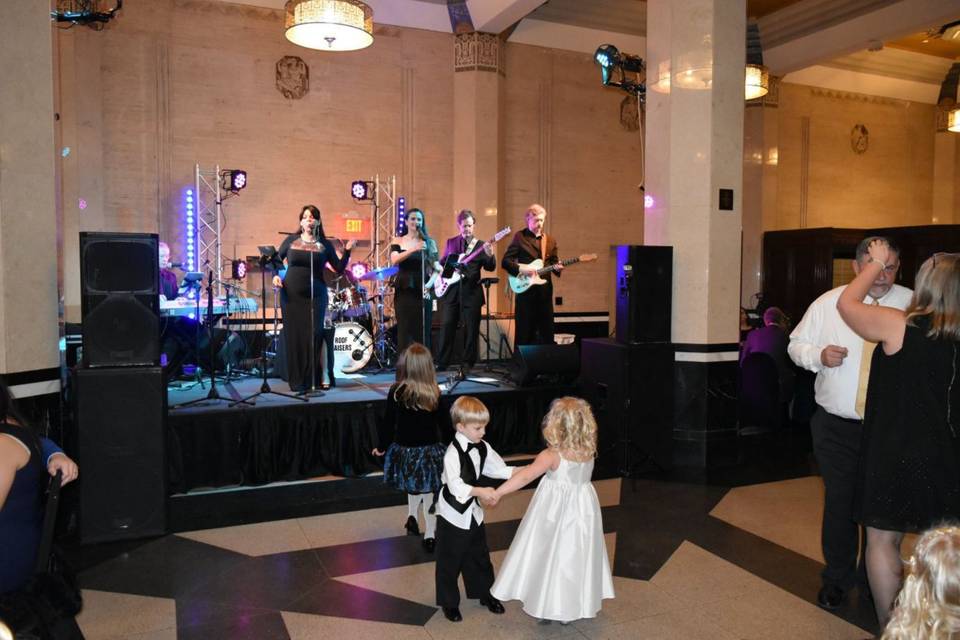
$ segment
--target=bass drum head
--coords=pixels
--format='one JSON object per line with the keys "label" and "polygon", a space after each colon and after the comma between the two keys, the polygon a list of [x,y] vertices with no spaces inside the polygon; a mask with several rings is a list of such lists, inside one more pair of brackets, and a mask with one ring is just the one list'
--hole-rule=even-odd
{"label": "bass drum head", "polygon": [[355,322],[345,322],[336,325],[334,335],[334,371],[345,373],[351,373],[361,370],[369,361],[373,352],[373,341],[369,332],[361,325]]}

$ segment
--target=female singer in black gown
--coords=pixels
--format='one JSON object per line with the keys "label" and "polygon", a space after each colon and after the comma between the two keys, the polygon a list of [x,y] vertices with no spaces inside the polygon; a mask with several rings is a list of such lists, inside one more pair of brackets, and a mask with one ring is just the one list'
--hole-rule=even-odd
{"label": "female singer in black gown", "polygon": [[[313,205],[305,205],[299,217],[300,233],[291,234],[283,241],[278,252],[279,257],[285,261],[286,271],[282,279],[274,275],[274,286],[282,287],[281,300],[284,324],[284,335],[287,358],[288,380],[291,390],[301,394],[320,383],[322,365],[318,362],[310,363],[311,339],[315,340],[313,348],[314,357],[320,359],[324,315],[329,301],[323,274],[327,262],[331,263],[337,272],[342,273],[348,263],[353,241],[347,241],[342,259],[338,257],[331,242],[325,236],[318,208]],[[313,274],[313,325],[311,328],[311,267]],[[317,377],[311,382],[311,370]]]}
{"label": "female singer in black gown", "polygon": [[429,295],[425,295],[425,282],[430,285],[432,274],[439,269],[437,245],[427,232],[423,211],[415,208],[408,211],[406,221],[407,229],[404,234],[393,239],[390,248],[390,262],[399,268],[394,283],[395,296],[394,303],[397,322],[397,352],[402,352],[410,343],[419,342],[430,348],[430,331],[432,320],[432,300]]}

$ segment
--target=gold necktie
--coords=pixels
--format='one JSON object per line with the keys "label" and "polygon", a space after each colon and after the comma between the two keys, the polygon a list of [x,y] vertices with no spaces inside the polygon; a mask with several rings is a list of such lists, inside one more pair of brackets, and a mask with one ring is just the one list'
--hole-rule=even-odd
{"label": "gold necktie", "polygon": [[[855,409],[861,418],[865,418],[865,411],[866,397],[872,358],[876,343],[863,340],[861,360],[858,379],[858,384],[855,405]],[[872,305],[879,306],[878,300],[873,300]]]}

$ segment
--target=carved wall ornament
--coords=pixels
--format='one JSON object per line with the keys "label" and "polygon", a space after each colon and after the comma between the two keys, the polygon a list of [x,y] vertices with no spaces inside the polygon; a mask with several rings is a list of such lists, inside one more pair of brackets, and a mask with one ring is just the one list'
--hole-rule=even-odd
{"label": "carved wall ornament", "polygon": [[866,127],[862,124],[855,124],[851,131],[851,147],[854,152],[861,155],[867,151],[869,142],[869,133]]}
{"label": "carved wall ornament", "polygon": [[309,69],[304,60],[296,56],[285,56],[276,63],[276,88],[286,99],[299,99],[305,96],[309,90]]}
{"label": "carved wall ornament", "polygon": [[474,33],[456,34],[455,39],[455,72],[480,70],[504,74],[504,56],[505,48],[499,37],[495,34],[472,32]]}

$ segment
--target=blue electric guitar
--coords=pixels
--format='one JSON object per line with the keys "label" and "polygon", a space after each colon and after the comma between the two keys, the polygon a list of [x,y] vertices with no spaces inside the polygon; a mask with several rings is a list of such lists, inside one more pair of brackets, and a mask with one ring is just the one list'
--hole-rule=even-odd
{"label": "blue electric guitar", "polygon": [[[510,288],[517,294],[523,293],[532,286],[545,284],[546,280],[542,278],[543,275],[554,269],[554,264],[544,267],[542,259],[537,259],[527,265],[536,269],[535,274],[521,274],[517,276],[508,276]],[[597,260],[597,254],[583,254],[583,255],[560,262],[564,267],[581,262],[588,262]]]}

